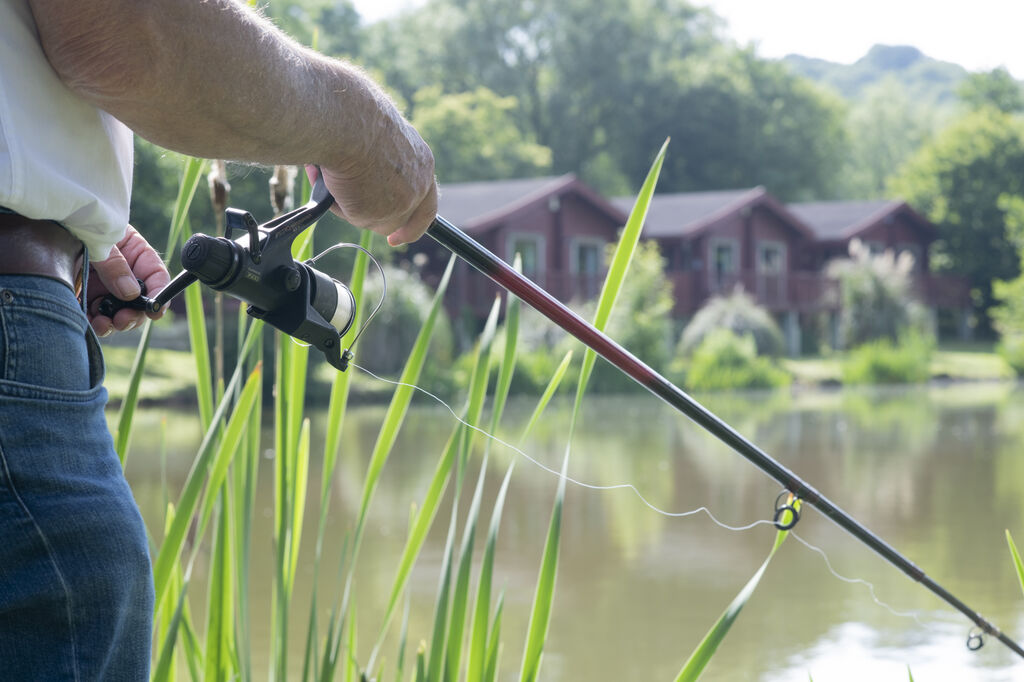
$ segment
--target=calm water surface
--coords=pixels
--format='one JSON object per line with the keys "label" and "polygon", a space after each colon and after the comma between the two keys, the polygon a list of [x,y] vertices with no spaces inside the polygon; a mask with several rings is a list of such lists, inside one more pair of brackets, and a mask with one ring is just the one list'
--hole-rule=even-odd
{"label": "calm water surface", "polygon": [[[1024,389],[1002,384],[904,390],[708,397],[705,404],[920,566],[929,575],[1019,641],[1024,640],[1024,600],[1007,551],[1005,528],[1024,546]],[[768,554],[775,532],[766,525],[738,533],[721,528],[703,514],[673,519],[654,512],[629,490],[597,490],[568,486],[555,607],[541,675],[545,681],[672,680],[696,644]],[[804,681],[905,680],[908,664],[917,680],[1024,680],[1024,664],[993,639],[976,653],[963,646],[971,623],[816,512],[809,510],[795,530],[800,537],[827,553],[828,560],[791,538],[773,561],[760,586],[707,670],[702,680]],[[633,484],[656,507],[677,513],[705,506],[724,524],[743,525],[769,517],[780,487],[744,460],[651,397],[591,400],[572,448],[570,476],[593,485]],[[422,397],[417,399],[379,484],[360,561],[357,588],[361,658],[368,656],[404,540],[411,505],[422,498],[452,424],[451,414]],[[496,588],[506,591],[502,680],[518,679],[527,620],[557,478],[506,448],[496,447],[488,473],[481,525],[485,525],[506,465],[517,459],[499,543]],[[151,427],[168,418],[166,475],[161,473],[160,440],[137,429],[127,471],[150,528],[160,528],[163,474],[172,490],[179,490],[200,438],[192,415],[150,411],[140,418]],[[333,489],[327,566],[335,566],[341,542],[357,510],[365,468],[384,410],[368,407],[352,411]],[[262,471],[254,544],[252,608],[256,670],[265,670],[272,566],[272,469],[268,458]],[[410,648],[428,636],[450,509],[442,510],[411,580]],[[522,449],[546,465],[560,467],[570,406],[556,405]],[[292,661],[300,662],[310,580],[299,580]],[[513,403],[499,436],[515,441],[534,403]],[[311,464],[310,498],[319,490],[319,458]],[[309,576],[313,542],[306,542],[303,560]],[[332,595],[336,582],[322,582],[321,594]],[[313,430],[323,430],[323,416],[313,413]],[[306,519],[315,521],[317,500],[312,498]],[[475,481],[479,458],[467,478]]]}

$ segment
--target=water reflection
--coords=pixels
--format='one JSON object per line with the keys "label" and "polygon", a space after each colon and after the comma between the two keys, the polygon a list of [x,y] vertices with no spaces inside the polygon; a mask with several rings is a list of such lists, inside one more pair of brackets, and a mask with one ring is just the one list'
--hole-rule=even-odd
{"label": "water reflection", "polygon": [[[707,397],[706,405],[915,562],[940,583],[1019,640],[1024,638],[1024,606],[1005,544],[1004,528],[1024,539],[1024,394],[1009,384],[920,389]],[[566,502],[556,605],[544,667],[546,681],[672,679],[690,651],[767,554],[774,534],[768,527],[729,533],[702,515],[673,520],[651,511],[630,490],[599,491],[570,486]],[[1024,664],[994,641],[973,655],[963,645],[970,623],[822,517],[810,511],[796,528],[801,537],[824,550],[837,573],[873,583],[878,600],[918,618],[899,617],[877,603],[866,586],[839,581],[819,555],[792,541],[783,549],[702,680],[826,680],[905,679],[908,664],[917,679],[1024,680]],[[652,504],[675,513],[707,505],[724,524],[741,525],[769,517],[779,486],[729,449],[647,396],[623,400],[591,399],[573,447],[570,476],[593,485],[634,484]],[[423,497],[453,420],[444,409],[422,402],[410,414],[374,500],[357,582],[360,622],[370,646],[404,540],[411,505]],[[482,513],[486,519],[507,465],[517,458],[498,550],[497,587],[506,591],[504,668],[512,680],[518,671],[529,608],[556,484],[556,478],[505,448],[494,446]],[[384,412],[380,407],[351,412],[332,490],[329,567],[358,506],[363,473]],[[272,475],[267,466],[261,476],[254,545],[253,635],[265,637],[270,623],[269,601]],[[163,508],[158,440],[137,434],[127,472],[151,528],[159,528]],[[434,529],[411,581],[410,639],[414,642],[428,634],[444,538],[442,528]],[[199,439],[191,415],[172,415],[165,447],[170,488],[179,490]],[[560,467],[570,406],[557,406],[522,447],[533,457],[554,469]],[[514,441],[533,407],[527,402],[511,405],[499,436]],[[302,627],[309,591],[298,594],[296,627]],[[163,414],[147,413],[151,434]],[[308,542],[301,560],[308,567],[313,551]],[[478,461],[466,475],[475,481]],[[324,425],[314,414],[314,431]]]}

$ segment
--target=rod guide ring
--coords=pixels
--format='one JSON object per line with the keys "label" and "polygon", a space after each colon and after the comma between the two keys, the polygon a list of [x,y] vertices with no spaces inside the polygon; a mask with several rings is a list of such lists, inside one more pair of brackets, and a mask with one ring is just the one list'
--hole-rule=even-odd
{"label": "rod guide ring", "polygon": [[[773,522],[776,528],[780,531],[787,531],[791,529],[796,525],[800,518],[800,513],[796,506],[798,499],[794,494],[787,490],[783,490],[777,497],[775,503],[775,510],[773,518]],[[782,520],[787,518],[788,512],[788,520]]]}

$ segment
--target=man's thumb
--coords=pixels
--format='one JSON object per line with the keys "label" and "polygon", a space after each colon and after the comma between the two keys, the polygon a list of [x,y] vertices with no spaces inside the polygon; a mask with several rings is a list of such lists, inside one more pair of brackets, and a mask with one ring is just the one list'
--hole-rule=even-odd
{"label": "man's thumb", "polygon": [[115,247],[106,260],[92,263],[93,268],[101,281],[111,293],[123,300],[133,300],[141,294],[140,286],[134,274],[121,252]]}

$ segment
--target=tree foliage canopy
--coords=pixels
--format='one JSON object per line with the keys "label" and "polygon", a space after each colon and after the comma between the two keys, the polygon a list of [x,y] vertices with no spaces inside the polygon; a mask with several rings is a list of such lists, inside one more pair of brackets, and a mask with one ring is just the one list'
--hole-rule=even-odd
{"label": "tree foliage canopy", "polygon": [[551,164],[551,150],[534,142],[520,128],[514,115],[517,105],[515,97],[501,97],[482,86],[471,92],[443,95],[439,85],[418,90],[413,99],[415,113],[412,122],[433,150],[439,180],[443,182],[476,181],[537,176],[549,172]]}
{"label": "tree foliage canopy", "polygon": [[1012,279],[1020,272],[1016,249],[1006,233],[1006,212],[999,199],[1002,194],[1024,195],[1024,122],[991,106],[966,115],[927,143],[906,165],[891,186],[895,194],[901,196],[940,227],[940,239],[935,246],[933,266],[967,276],[976,295],[983,330],[988,329],[987,312],[993,301],[991,283],[993,279]]}
{"label": "tree foliage canopy", "polygon": [[[712,14],[681,0],[643,0],[610,4],[585,0],[431,0],[420,8],[370,26],[361,59],[409,104],[412,117],[417,117],[416,92],[425,86],[438,87],[444,98],[485,88],[502,97],[514,97],[518,106],[512,111],[524,135],[551,150],[553,172],[577,172],[604,191],[622,178],[642,177],[653,151],[668,136],[682,152],[664,169],[660,185],[664,191],[734,188],[762,184],[785,199],[827,196],[833,191],[845,148],[842,105],[783,67],[728,44],[719,37],[720,23]],[[618,176],[607,172],[610,161],[620,171]]]}

